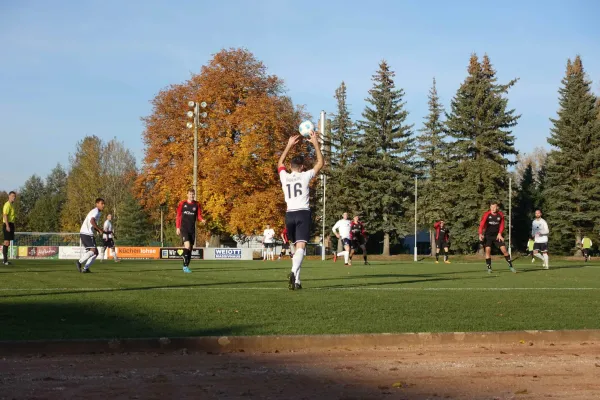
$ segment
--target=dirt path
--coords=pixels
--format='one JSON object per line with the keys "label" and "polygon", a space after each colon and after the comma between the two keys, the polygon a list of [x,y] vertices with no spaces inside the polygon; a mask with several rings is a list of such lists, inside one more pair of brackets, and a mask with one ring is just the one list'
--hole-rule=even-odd
{"label": "dirt path", "polygon": [[476,346],[432,346],[422,347],[290,352],[282,351],[277,353],[189,354],[185,351],[174,354],[130,354],[19,358],[9,357],[0,360],[0,399],[62,399],[66,398],[109,399],[394,399],[600,399],[600,343],[560,343],[540,345],[525,343],[512,345]]}

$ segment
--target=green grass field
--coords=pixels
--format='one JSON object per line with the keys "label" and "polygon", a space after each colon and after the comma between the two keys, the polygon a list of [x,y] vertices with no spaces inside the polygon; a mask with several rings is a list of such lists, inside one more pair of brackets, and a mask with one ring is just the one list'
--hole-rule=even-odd
{"label": "green grass field", "polygon": [[16,261],[13,265],[0,267],[0,340],[9,340],[227,335],[328,334],[416,332],[491,331],[533,329],[581,329],[600,328],[600,262],[551,261],[552,270],[542,271],[540,260],[531,265],[529,258],[521,258],[515,264],[521,273],[511,274],[503,260],[494,260],[494,274],[488,275],[482,262],[465,261],[455,258],[452,265],[434,264],[430,258],[417,263],[406,261],[373,261],[371,266],[363,266],[360,257],[351,268],[329,261],[307,260],[302,270],[303,291],[288,291],[286,277],[291,265],[290,260],[270,262],[254,261],[250,262],[192,261],[193,274],[182,274],[179,262],[159,261],[126,261],[119,264],[108,262],[94,264],[92,274],[79,274],[72,261]]}

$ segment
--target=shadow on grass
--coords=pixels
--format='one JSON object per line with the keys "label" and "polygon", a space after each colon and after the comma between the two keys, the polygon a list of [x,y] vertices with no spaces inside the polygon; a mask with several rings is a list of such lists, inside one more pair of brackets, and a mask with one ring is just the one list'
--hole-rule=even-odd
{"label": "shadow on grass", "polygon": [[0,311],[0,319],[2,326],[0,333],[0,340],[98,339],[162,337],[243,335],[254,326],[243,326],[239,325],[219,326],[200,320],[193,322],[193,326],[189,328],[190,322],[186,321],[188,327],[182,327],[179,320],[173,318],[164,312],[151,313],[147,309],[140,311],[128,306],[118,307],[103,305],[96,302],[57,301],[4,303]]}

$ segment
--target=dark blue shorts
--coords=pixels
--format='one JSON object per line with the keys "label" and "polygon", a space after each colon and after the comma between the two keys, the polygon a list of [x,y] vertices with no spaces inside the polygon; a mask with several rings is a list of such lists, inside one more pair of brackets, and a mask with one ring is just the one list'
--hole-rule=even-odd
{"label": "dark blue shorts", "polygon": [[296,211],[286,212],[285,220],[289,241],[294,244],[298,242],[310,242],[310,231],[312,220],[310,210],[300,210]]}

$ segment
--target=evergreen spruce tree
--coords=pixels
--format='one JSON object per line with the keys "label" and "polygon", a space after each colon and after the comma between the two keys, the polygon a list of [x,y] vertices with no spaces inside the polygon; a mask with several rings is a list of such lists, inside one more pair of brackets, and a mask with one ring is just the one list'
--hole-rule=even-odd
{"label": "evergreen spruce tree", "polygon": [[562,80],[562,86],[559,90],[559,106],[558,117],[551,120],[553,124],[548,142],[553,148],[548,157],[545,196],[548,201],[548,221],[551,232],[549,246],[555,251],[570,252],[578,246],[584,233],[589,233],[598,228],[600,220],[600,125],[595,104],[597,100],[591,90],[591,83],[586,77],[581,59],[578,55],[574,61],[568,60],[565,76]]}
{"label": "evergreen spruce tree", "polygon": [[513,247],[522,251],[525,249],[528,239],[531,234],[531,229],[536,207],[536,183],[534,179],[534,173],[532,165],[528,164],[524,172],[514,201],[513,212],[513,236],[512,241]]}
{"label": "evergreen spruce tree", "polygon": [[335,92],[334,96],[337,102],[337,109],[331,121],[330,130],[325,143],[326,156],[329,162],[326,170],[327,178],[327,186],[326,190],[327,198],[326,229],[330,229],[340,218],[343,212],[353,213],[360,212],[357,202],[356,190],[361,188],[356,186],[353,177],[356,167],[353,163],[355,156],[357,131],[356,126],[351,119],[347,101],[347,91],[346,86],[343,81]]}
{"label": "evergreen spruce tree", "polygon": [[510,129],[517,124],[518,117],[513,109],[508,109],[508,100],[505,96],[509,89],[516,83],[516,79],[504,84],[497,83],[496,74],[486,54],[480,64],[477,55],[472,55],[468,69],[468,76],[457,92],[451,103],[451,112],[446,115],[446,125],[449,135],[455,140],[452,146],[452,157],[457,166],[451,177],[453,182],[452,191],[455,202],[449,222],[452,226],[453,247],[464,252],[469,252],[478,248],[477,230],[480,216],[488,208],[491,201],[497,201],[503,204],[507,204],[509,177],[506,169],[515,162],[508,157],[516,155],[513,136]]}
{"label": "evergreen spruce tree", "polygon": [[114,222],[114,228],[117,238],[116,240],[119,245],[129,245],[138,246],[147,245],[152,233],[150,225],[148,221],[148,216],[140,204],[134,196],[127,192],[124,200],[124,204],[119,219]]}
{"label": "evergreen spruce tree", "polygon": [[[448,190],[448,170],[450,169],[449,160],[448,144],[445,140],[445,128],[442,117],[444,110],[440,102],[436,87],[436,82],[434,77],[428,98],[429,113],[425,120],[421,133],[417,138],[418,172],[421,178],[419,185],[419,196],[418,205],[419,225],[428,229],[430,233],[431,243],[434,243],[433,223],[438,220],[447,218],[447,212],[452,205],[451,194]],[[435,250],[433,244],[431,248],[433,254]]]}
{"label": "evergreen spruce tree", "polygon": [[390,255],[390,238],[405,236],[410,230],[412,214],[410,212],[414,186],[413,181],[416,172],[414,162],[415,146],[411,131],[412,126],[405,123],[408,114],[403,104],[404,90],[395,88],[394,75],[386,61],[381,61],[378,72],[372,77],[373,87],[369,92],[370,96],[366,100],[368,104],[362,115],[364,119],[359,125],[362,131],[357,152],[356,169],[354,175],[358,185],[361,189],[357,196],[360,200],[364,219],[370,232],[381,232],[383,236],[383,255]]}

